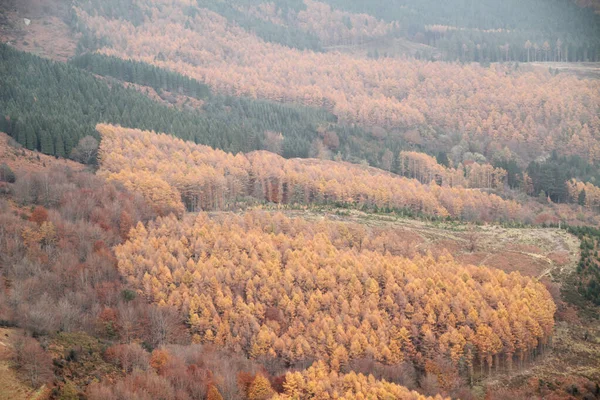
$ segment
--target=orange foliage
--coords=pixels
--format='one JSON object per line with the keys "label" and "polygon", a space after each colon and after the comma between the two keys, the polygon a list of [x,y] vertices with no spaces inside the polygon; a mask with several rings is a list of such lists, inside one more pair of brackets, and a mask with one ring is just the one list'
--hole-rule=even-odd
{"label": "orange foliage", "polygon": [[167,365],[169,361],[170,356],[167,350],[161,349],[155,349],[152,353],[150,360],[150,365],[156,372],[160,374],[164,370]]}
{"label": "orange foliage", "polygon": [[47,221],[48,219],[48,211],[42,206],[36,206],[29,219],[29,220],[38,224],[38,225],[42,225],[42,223]]}
{"label": "orange foliage", "polygon": [[388,58],[375,60],[363,59],[344,54],[301,51],[262,41],[253,34],[227,22],[225,18],[203,9],[193,17],[186,15],[184,5],[160,3],[160,9],[148,2],[148,17],[143,25],[135,26],[124,20],[109,20],[79,12],[81,19],[96,35],[108,38],[113,45],[100,51],[106,54],[143,61],[181,73],[205,82],[218,92],[240,96],[258,97],[287,102],[291,101],[331,109],[342,121],[403,131],[418,128],[424,132],[463,132],[468,140],[480,142],[491,140],[503,146],[508,145],[523,157],[528,158],[527,151],[537,154],[557,149],[566,154],[578,154],[591,161],[600,161],[600,117],[596,111],[600,102],[600,82],[561,74],[553,77],[548,71],[524,68],[517,70],[505,65],[482,66]]}
{"label": "orange foliage", "polygon": [[177,139],[172,136],[100,124],[96,127],[103,137],[99,153],[102,174],[110,180],[123,180],[126,186],[140,191],[159,210],[176,203],[177,215],[183,211],[183,206],[175,200],[177,191],[190,211],[228,209],[242,196],[251,196],[262,201],[287,204],[329,203],[340,202],[360,206],[373,206],[395,208],[406,208],[429,215],[475,218],[486,221],[501,219],[509,220],[518,219],[523,211],[520,205],[513,201],[504,200],[497,195],[456,187],[440,187],[436,185],[427,185],[376,169],[343,162],[309,159],[285,159],[275,154],[263,151],[234,155],[218,150]]}
{"label": "orange foliage", "polygon": [[217,387],[213,385],[209,385],[208,389],[207,396],[206,400],[223,400],[223,398],[219,391],[218,391]]}
{"label": "orange foliage", "polygon": [[573,203],[578,203],[581,195],[584,191],[585,201],[582,205],[589,209],[596,210],[600,210],[600,188],[596,186],[591,183],[586,183],[579,181],[575,179],[572,179],[566,183],[567,188],[570,198]]}
{"label": "orange foliage", "polygon": [[[434,398],[425,396],[401,386],[381,380],[376,380],[371,376],[367,376],[353,372],[346,374],[338,374],[329,370],[323,362],[318,362],[302,372],[291,372],[286,375],[286,380],[284,384],[284,393],[274,396],[273,400],[303,399],[308,398],[325,399],[336,398],[341,400],[362,399],[391,399],[414,400],[425,400]],[[442,396],[436,395],[435,400],[441,400]]]}
{"label": "orange foliage", "polygon": [[[328,222],[312,223],[298,219],[292,220],[279,214],[252,213],[242,216],[223,216],[213,221],[203,214],[180,221],[174,218],[161,218],[145,227],[141,224],[130,232],[130,240],[116,249],[119,270],[131,285],[141,291],[151,301],[175,306],[187,315],[189,328],[202,342],[218,344],[257,357],[280,357],[298,362],[311,356],[326,361],[334,370],[343,369],[350,359],[372,357],[386,365],[406,361],[423,366],[424,361],[442,355],[455,364],[462,362],[471,363],[475,358],[487,364],[517,355],[523,359],[534,348],[547,340],[552,331],[555,306],[547,290],[533,279],[488,268],[459,265],[447,254],[435,260],[431,257],[420,257],[410,260],[370,250],[375,239],[352,225]],[[265,317],[268,308],[279,309],[283,316],[276,321]]]}
{"label": "orange foliage", "polygon": [[299,12],[297,16],[300,27],[310,32],[314,32],[325,45],[339,45],[360,44],[377,38],[386,36],[393,32],[396,28],[395,23],[386,23],[366,14],[356,14],[333,9],[328,5],[317,1],[305,0],[306,10]]}

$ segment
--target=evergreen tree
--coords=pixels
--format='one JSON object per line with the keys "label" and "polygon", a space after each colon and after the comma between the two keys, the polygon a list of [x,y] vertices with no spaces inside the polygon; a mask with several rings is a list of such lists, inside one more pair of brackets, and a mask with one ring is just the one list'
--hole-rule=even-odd
{"label": "evergreen tree", "polygon": [[579,194],[578,197],[578,204],[581,206],[585,206],[586,202],[586,192],[584,188]]}

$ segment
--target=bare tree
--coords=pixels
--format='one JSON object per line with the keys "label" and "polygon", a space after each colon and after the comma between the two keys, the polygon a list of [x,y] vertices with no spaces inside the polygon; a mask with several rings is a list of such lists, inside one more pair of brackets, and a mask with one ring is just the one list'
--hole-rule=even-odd
{"label": "bare tree", "polygon": [[50,356],[44,351],[36,340],[28,337],[20,337],[14,345],[14,360],[17,367],[24,375],[30,383],[32,387],[36,388],[44,384],[53,378],[52,363]]}
{"label": "bare tree", "polygon": [[152,307],[149,314],[150,324],[150,343],[155,348],[171,343],[181,342],[184,338],[182,320],[177,310],[169,307]]}
{"label": "bare tree", "polygon": [[71,158],[77,161],[88,165],[92,164],[96,164],[97,160],[98,142],[94,137],[88,135],[81,139],[76,147],[72,150],[71,154]]}

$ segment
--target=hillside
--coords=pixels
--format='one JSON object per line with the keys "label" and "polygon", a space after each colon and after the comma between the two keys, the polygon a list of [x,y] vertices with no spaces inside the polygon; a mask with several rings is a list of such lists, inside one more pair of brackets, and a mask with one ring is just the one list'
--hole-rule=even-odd
{"label": "hillside", "polygon": [[7,0],[0,3],[0,399],[89,400],[276,400],[335,399],[590,400],[600,398],[600,138],[600,14],[593,0],[444,0],[27,0]]}
{"label": "hillside", "polygon": [[[323,220],[323,213],[314,213],[314,215],[305,211],[291,211],[291,216],[295,216],[295,221],[278,215],[271,216],[263,213],[246,214],[244,218],[228,214],[214,214],[209,221],[201,214],[199,221],[203,221],[197,226],[201,230],[191,229],[191,223],[197,218],[193,216],[184,217],[183,221],[178,221],[172,217],[145,224],[150,235],[162,235],[157,237],[163,244],[160,244],[154,238],[142,240],[137,236],[147,230],[140,226],[128,233],[127,224],[133,225],[141,217],[143,222],[154,215],[149,207],[138,202],[136,207],[127,209],[127,202],[133,201],[132,196],[122,197],[125,193],[118,195],[120,207],[110,206],[110,197],[115,197],[110,193],[116,189],[109,189],[110,187],[96,186],[93,197],[105,204],[104,208],[97,211],[92,203],[86,206],[91,208],[81,208],[84,205],[78,192],[90,198],[89,189],[54,190],[54,185],[65,185],[61,183],[65,179],[53,172],[54,175],[53,183],[51,183],[50,193],[62,193],[63,200],[48,202],[52,197],[38,197],[38,200],[28,200],[36,197],[17,197],[18,204],[33,201],[46,205],[50,210],[50,220],[58,229],[56,234],[48,230],[48,222],[41,222],[38,228],[31,230],[39,222],[20,222],[21,226],[27,226],[30,230],[20,240],[24,240],[25,253],[12,253],[14,250],[2,252],[13,260],[17,260],[25,254],[32,260],[37,259],[35,262],[53,263],[53,260],[62,260],[51,269],[60,274],[61,268],[69,268],[69,262],[65,262],[71,244],[63,242],[62,235],[66,235],[65,238],[73,236],[68,232],[72,229],[82,230],[80,235],[97,223],[107,235],[102,239],[106,243],[124,243],[113,256],[109,247],[97,242],[92,249],[94,257],[87,256],[86,264],[78,268],[85,270],[99,263],[107,268],[104,277],[98,277],[89,282],[57,281],[50,285],[46,277],[43,286],[37,286],[39,283],[35,283],[40,277],[28,278],[30,283],[36,285],[36,293],[45,293],[42,297],[48,299],[48,296],[53,297],[62,292],[58,288],[65,284],[70,290],[80,290],[80,301],[88,295],[84,295],[89,285],[95,288],[91,293],[99,293],[101,297],[92,301],[100,301],[102,306],[95,306],[96,315],[82,314],[81,319],[73,318],[72,313],[78,308],[78,303],[68,297],[59,304],[68,304],[72,311],[65,314],[64,308],[53,309],[52,302],[45,301],[45,313],[55,316],[52,321],[38,319],[32,313],[33,308],[42,306],[35,300],[40,296],[21,297],[18,310],[12,310],[9,302],[7,305],[5,319],[17,321],[18,324],[42,332],[56,326],[63,326],[66,332],[80,329],[99,336],[104,343],[117,343],[125,338],[143,338],[146,343],[155,343],[157,347],[152,354],[145,353],[145,350],[133,347],[115,348],[119,352],[127,351],[125,358],[111,358],[112,353],[93,350],[97,355],[84,359],[83,356],[69,356],[69,351],[79,354],[81,346],[92,346],[94,340],[86,339],[84,336],[60,337],[52,340],[57,340],[56,345],[64,349],[52,356],[66,368],[61,374],[68,380],[66,385],[58,386],[61,391],[72,390],[73,387],[84,389],[85,374],[95,373],[104,376],[107,381],[119,381],[120,393],[128,393],[125,389],[131,385],[132,379],[136,379],[138,385],[147,385],[149,389],[152,379],[157,379],[156,376],[162,377],[161,384],[165,391],[174,381],[170,381],[178,374],[171,366],[168,367],[161,366],[165,364],[156,360],[163,356],[169,363],[178,361],[182,350],[174,348],[160,350],[161,343],[189,343],[189,341],[203,341],[205,346],[219,340],[219,330],[215,328],[212,335],[201,329],[202,335],[198,335],[198,329],[206,323],[210,326],[220,320],[223,323],[222,307],[226,307],[226,298],[217,297],[215,306],[207,309],[212,311],[208,314],[198,313],[198,321],[194,315],[184,310],[183,315],[179,315],[167,308],[160,312],[162,316],[158,317],[152,308],[146,309],[144,305],[148,299],[157,299],[159,303],[163,301],[173,305],[180,304],[176,299],[195,298],[191,293],[188,295],[183,294],[182,297],[175,288],[195,287],[191,283],[183,284],[179,280],[186,282],[185,273],[181,279],[175,269],[166,273],[165,267],[170,268],[170,262],[182,262],[184,265],[191,265],[181,257],[187,253],[184,243],[194,244],[194,251],[202,251],[199,254],[211,255],[213,261],[198,263],[199,259],[194,264],[214,268],[217,264],[214,264],[223,250],[227,255],[227,265],[235,267],[238,263],[231,260],[235,249],[244,249],[242,259],[248,250],[247,261],[255,259],[249,246],[232,241],[235,236],[241,241],[248,240],[259,245],[257,251],[271,258],[278,253],[269,250],[264,246],[274,240],[272,245],[281,246],[287,253],[281,260],[287,259],[286,263],[291,263],[289,268],[307,267],[306,260],[318,257],[313,260],[317,265],[329,265],[336,269],[343,265],[358,273],[359,268],[375,268],[373,261],[381,258],[383,268],[409,268],[403,274],[431,270],[439,280],[438,282],[444,289],[437,294],[440,295],[451,288],[447,284],[454,282],[452,272],[456,268],[474,275],[479,280],[482,276],[478,274],[492,274],[491,276],[505,276],[497,270],[485,268],[462,266],[458,260],[462,260],[463,263],[485,263],[511,272],[516,264],[517,269],[525,274],[542,277],[543,275],[558,279],[558,282],[569,282],[566,279],[572,275],[573,264],[578,259],[577,240],[561,231],[546,230],[546,229],[531,229],[526,231],[497,228],[493,227],[474,227],[449,223],[439,225],[415,221],[403,218],[377,217],[369,213],[348,213],[348,211],[338,210],[337,212],[326,214],[326,219]],[[434,335],[429,346],[420,341],[411,342],[415,347],[413,354],[407,342],[399,348],[406,353],[407,360],[409,359],[416,363],[417,371],[424,367],[428,375],[418,374],[412,379],[410,364],[405,363],[401,376],[391,375],[385,368],[385,363],[394,362],[383,346],[380,336],[389,330],[382,329],[385,325],[381,325],[381,332],[375,336],[362,333],[373,349],[373,357],[384,357],[379,360],[369,361],[356,358],[358,353],[351,353],[359,347],[350,348],[345,356],[343,350],[337,350],[335,358],[330,358],[325,342],[322,342],[325,347],[319,347],[320,340],[316,331],[314,334],[318,336],[311,336],[311,330],[307,330],[304,337],[306,340],[318,340],[312,344],[303,344],[305,347],[298,347],[284,359],[294,363],[297,367],[309,366],[307,361],[297,357],[302,350],[306,355],[309,349],[321,349],[328,365],[320,368],[342,368],[343,371],[364,371],[364,363],[375,362],[369,371],[375,371],[378,377],[389,377],[385,379],[392,379],[394,382],[402,383],[412,388],[420,388],[434,394],[442,391],[448,395],[452,393],[465,393],[462,384],[451,383],[458,371],[464,377],[469,377],[469,369],[454,370],[442,359],[436,358],[442,354],[443,344],[435,344],[439,340],[443,343],[445,339]],[[249,342],[249,348],[241,344],[241,350],[235,350],[235,341],[230,343],[234,347],[235,354],[252,357],[254,363],[266,365],[268,370],[258,373],[258,367],[243,367],[241,371],[250,371],[250,382],[259,382],[262,378],[256,378],[258,376],[266,376],[269,382],[276,387],[277,378],[283,371],[280,362],[262,357],[262,351],[272,354],[267,346],[273,335],[269,334],[269,340],[263,344],[259,340],[267,340],[264,333]],[[568,352],[580,352],[583,345],[592,350],[594,345],[581,339],[585,328],[590,333],[593,325],[581,325],[583,322],[573,322],[573,309],[569,305],[561,305],[559,301],[559,319],[568,318],[571,321],[569,329],[560,323],[556,329],[557,338],[561,339],[556,345]],[[596,373],[593,365],[593,358],[580,356],[570,361],[560,360],[566,363],[563,368],[571,374],[573,384],[580,385],[582,391],[587,383],[586,379],[595,379]],[[482,373],[496,363],[479,359],[485,354],[479,352],[487,351],[484,342],[477,342],[479,339],[477,335],[465,340],[474,340],[479,350],[473,353],[473,377],[479,385],[489,384],[486,382],[491,379],[490,385],[498,385],[496,378],[502,376],[494,372],[489,379],[487,373]],[[328,281],[323,273],[303,274],[298,272],[288,275],[295,278],[291,281],[303,285],[303,291],[309,288],[309,282],[301,279],[309,279],[309,276],[325,280],[317,285],[326,284],[306,300],[305,307],[316,307],[325,313],[325,310],[315,302],[324,295],[328,286],[330,289],[344,286],[327,284]],[[132,277],[121,280],[114,276],[109,265],[115,265],[115,260],[121,273],[128,271],[130,263],[126,261],[129,257],[135,257],[137,267],[148,266],[148,273],[143,275],[144,282],[153,282],[151,285],[145,284]],[[532,355],[524,353],[524,365],[534,364],[545,376],[556,376],[557,370],[550,368],[548,363],[536,361],[536,358],[529,358]],[[112,389],[101,384],[91,387],[86,392],[91,398],[105,398]],[[15,192],[9,191],[9,196],[20,195],[23,193],[20,189],[28,179],[40,179],[39,177],[17,174],[17,186],[14,186]],[[210,240],[206,233],[211,232],[211,235],[215,235],[211,240],[216,240],[215,242],[207,242],[203,245],[191,236],[187,238],[180,234],[172,234],[171,230],[182,229],[185,234],[201,236],[203,241]],[[237,386],[229,381],[212,381],[220,393],[226,393]],[[279,329],[275,323],[279,318],[272,308],[266,315],[272,315],[266,319],[266,330]],[[515,385],[514,380],[502,384],[503,390],[521,391],[521,390],[535,390],[529,386]],[[3,226],[13,226],[18,232],[21,228],[10,214],[13,212],[5,208],[3,217],[6,221],[13,221]],[[404,323],[424,323],[420,329],[425,335],[432,335],[425,332],[430,322],[419,321],[418,312]],[[127,366],[134,362],[143,367],[146,372],[141,375],[131,375]],[[225,287],[215,291],[203,289],[200,293],[202,298],[210,293],[218,295],[223,291],[223,295],[230,290],[233,295],[238,289],[226,289]],[[6,276],[15,284],[19,279],[18,269],[5,269]],[[89,186],[91,178],[80,175],[71,178],[79,185]],[[513,366],[518,376],[528,376],[528,369],[520,369],[517,354]],[[153,330],[156,323],[167,321],[169,329],[162,334]],[[150,251],[156,251],[142,247],[153,243],[152,248],[170,250],[164,255],[153,255]],[[499,349],[494,346],[490,354],[493,360],[498,357],[506,368],[507,359],[494,353]],[[37,211],[27,218],[32,221],[44,221],[43,213]],[[168,292],[170,295],[161,295],[160,283],[167,283],[172,279]],[[169,143],[184,145],[186,144],[166,136],[161,136],[165,142],[162,148]],[[273,343],[276,352],[286,351],[288,345],[284,335],[283,347],[278,347],[281,344]],[[263,330],[253,324],[239,324],[238,336],[246,326],[254,326],[260,334]],[[295,240],[294,236],[288,238],[283,234],[270,233],[277,226],[276,229],[283,229],[287,235],[299,235]],[[530,278],[517,278],[519,275],[510,274],[515,282],[534,282],[529,280]],[[393,314],[393,309],[387,309],[389,306],[377,307],[370,312],[382,312],[387,310]],[[418,277],[413,284],[402,290],[419,290]],[[211,380],[197,384],[205,388],[200,390],[210,391]],[[258,286],[254,290],[261,293],[261,299],[266,292],[260,291],[260,282],[272,281],[272,277],[265,281],[257,279]],[[234,234],[231,230],[237,226],[244,230],[256,226],[245,234],[243,230]],[[543,296],[549,296],[542,285],[534,284]],[[218,377],[220,364],[210,361],[211,365]],[[575,369],[575,365],[581,365],[582,360],[586,360],[587,369]],[[428,263],[428,268],[415,268],[410,266],[420,263]],[[361,275],[361,279],[367,279],[365,285],[381,281],[378,279],[368,281],[367,276]],[[554,353],[539,349],[550,360]],[[313,255],[307,253],[314,245],[319,251]],[[470,325],[466,325],[462,332],[468,338]],[[69,225],[68,221],[74,218],[81,226]],[[354,264],[360,261],[352,261],[354,257],[366,257],[360,264]],[[121,375],[112,368],[126,366]],[[130,242],[122,242],[115,234],[132,240]],[[62,258],[57,259],[57,245],[61,248]],[[290,385],[281,391],[284,395],[292,390]],[[448,255],[448,250],[458,258],[455,262]],[[476,290],[490,290],[489,286],[485,285],[477,288]],[[246,296],[253,292],[248,292],[249,286],[238,293],[245,293]],[[261,239],[251,237],[263,230]],[[561,384],[555,392],[569,389]],[[319,379],[315,377],[320,375],[310,375],[302,379]],[[331,243],[328,245],[323,235],[329,235]],[[198,148],[211,156],[212,150]],[[382,283],[374,283],[380,286],[380,291],[387,287]],[[206,299],[194,304],[208,305]],[[29,214],[30,208],[24,208],[20,212]],[[425,382],[435,382],[435,390]],[[440,265],[441,270],[431,269],[433,265]],[[85,246],[78,251],[85,251],[86,241],[79,243]],[[478,312],[481,318],[485,318],[486,312]],[[262,221],[264,218],[273,218],[272,222]],[[390,386],[387,390],[404,390]],[[223,239],[217,237],[218,232],[223,232]],[[302,390],[301,380],[298,381],[298,390]],[[361,329],[367,329],[364,323],[358,325]],[[437,310],[437,305],[424,305]],[[164,278],[164,274],[171,274],[173,278]],[[123,134],[127,132],[136,134],[136,131],[120,131]],[[168,256],[161,262],[156,263],[161,257]],[[301,240],[310,240],[311,237],[315,238],[305,244]],[[46,169],[36,173],[47,174]],[[410,336],[415,340],[422,335]],[[289,379],[300,379],[299,376],[289,377]],[[412,257],[412,262],[402,257]],[[152,274],[157,273],[157,279],[152,278]],[[257,317],[263,315],[259,308]],[[484,304],[477,301],[477,308]],[[39,230],[41,237],[33,233]],[[213,251],[207,245],[213,243]],[[189,329],[191,337],[184,333]],[[124,277],[134,276],[127,272]],[[439,273],[450,274],[447,278]],[[111,210],[111,215],[107,215],[106,210]],[[214,319],[208,316],[215,312]],[[508,315],[523,315],[523,312]],[[109,141],[103,141],[103,145],[108,145]],[[75,204],[80,204],[77,209],[72,206]],[[509,305],[511,300],[502,301]],[[289,259],[295,252],[301,252]],[[435,258],[426,255],[431,252]],[[294,291],[294,284],[288,288]],[[139,214],[140,211],[146,213],[145,216]],[[327,257],[319,262],[319,257]],[[486,329],[481,328],[481,336]],[[340,263],[343,258],[348,262]],[[298,250],[294,250],[294,246],[299,246]],[[293,260],[302,260],[302,262],[293,262]],[[466,290],[475,290],[465,286]],[[404,311],[405,319],[409,315]],[[436,318],[448,318],[441,315]],[[196,361],[184,361],[190,364]],[[193,379],[191,375],[184,379]],[[145,262],[142,257],[149,257]],[[221,356],[221,361],[228,358]],[[333,246],[328,249],[322,246]],[[136,255],[137,250],[143,252]],[[257,270],[257,278],[261,273]],[[470,295],[478,295],[476,291]],[[360,334],[357,339],[361,343]],[[134,201],[144,201],[139,198]],[[88,217],[90,222],[84,222]],[[139,327],[133,321],[138,321]],[[379,343],[376,348],[373,344]],[[44,254],[49,254],[47,259]],[[344,279],[342,274],[339,279]],[[322,301],[330,296],[325,296]],[[272,297],[275,302],[277,297]],[[539,305],[539,300],[534,303]],[[554,306],[553,300],[549,301]],[[291,326],[285,329],[293,329]],[[285,379],[288,382],[288,374]],[[135,146],[129,147],[134,150]],[[120,217],[114,218],[121,213]],[[93,230],[89,233],[94,235]],[[473,232],[478,234],[474,237]],[[233,273],[232,278],[237,275]],[[94,185],[99,185],[98,181]],[[47,236],[47,235],[57,235],[57,236]],[[196,278],[192,278],[194,283]],[[301,340],[298,336],[296,340]],[[492,368],[495,371],[497,367]],[[85,228],[89,224],[89,228]]]}
{"label": "hillside", "polygon": [[[169,136],[99,124],[98,129],[102,136],[102,144],[99,157],[102,170],[107,179],[121,181],[128,185],[140,187],[147,197],[158,199],[153,203],[161,215],[167,215],[172,208],[183,211],[183,204],[176,204],[180,198],[189,211],[221,209],[228,208],[243,196],[253,197],[260,201],[288,204],[317,203],[346,203],[358,206],[398,209],[407,209],[415,213],[444,217],[449,216],[461,218],[515,220],[522,210],[516,202],[506,201],[495,195],[488,195],[480,191],[426,185],[372,168],[366,168],[351,164],[310,159],[285,159],[270,152],[254,152],[247,155],[234,155],[173,139]],[[171,196],[163,201],[157,193],[164,184],[146,182],[138,169],[151,174],[178,192],[179,196]],[[497,210],[492,215],[489,210]]]}
{"label": "hillside", "polygon": [[[87,16],[83,12],[80,17],[99,37],[105,37],[114,44],[101,49],[102,53],[148,62],[205,81],[217,91],[229,94],[289,101],[329,108],[343,121],[382,128],[398,135],[417,129],[416,143],[430,146],[451,130],[463,132],[462,140],[479,148],[486,157],[493,158],[493,151],[482,138],[488,135],[496,139],[495,152],[507,146],[524,162],[529,162],[543,151],[559,148],[566,154],[577,154],[591,161],[597,158],[596,130],[598,81],[583,81],[567,76],[558,76],[532,71],[515,71],[509,67],[483,68],[479,66],[433,63],[413,60],[385,59],[361,59],[334,53],[306,53],[265,42],[247,32],[230,25],[220,15],[207,11],[199,12],[192,18],[175,6],[155,14],[154,19],[138,26],[128,26],[125,21]],[[589,120],[591,124],[564,136],[560,121],[569,126],[574,121]],[[571,110],[568,117],[561,114],[569,91],[581,108]],[[116,37],[123,34],[128,36],[127,46],[119,45]],[[165,28],[172,18],[181,19],[182,23]],[[436,149],[449,153],[454,145],[449,143],[449,147]],[[585,96],[591,102],[577,101],[577,96]],[[223,48],[228,48],[235,52],[226,57]],[[525,117],[517,116],[516,110],[528,112]],[[180,48],[174,44],[179,41],[190,44]],[[195,30],[185,29],[186,24],[196,26]],[[482,102],[481,98],[492,99],[492,103]],[[511,146],[511,142],[520,144],[519,148]]]}
{"label": "hillside", "polygon": [[57,158],[26,149],[16,142],[11,137],[0,131],[0,159],[2,163],[8,165],[10,168],[21,171],[37,172],[53,168],[68,168],[75,171],[83,170],[85,166],[79,163],[67,159]]}
{"label": "hillside", "polygon": [[72,32],[66,20],[69,14],[69,3],[63,0],[26,0],[16,1],[8,0],[0,4],[0,42],[9,44],[20,50],[25,51],[55,60],[66,61],[76,53],[79,36]]}

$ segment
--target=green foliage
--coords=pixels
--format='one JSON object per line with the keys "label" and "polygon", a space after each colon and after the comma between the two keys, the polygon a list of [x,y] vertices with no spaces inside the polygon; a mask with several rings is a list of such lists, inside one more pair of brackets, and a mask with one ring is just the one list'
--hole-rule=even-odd
{"label": "green foliage", "polygon": [[[221,15],[229,21],[237,24],[246,30],[254,33],[263,40],[302,50],[309,49],[315,51],[323,51],[320,42],[317,37],[294,26],[281,26],[246,14],[239,10],[234,6],[241,5],[256,5],[256,2],[246,1],[233,1],[229,0],[217,2],[209,0],[197,0],[198,7],[208,9]],[[279,0],[274,2],[277,7],[283,11],[283,15],[287,15],[287,10],[291,9],[298,10],[303,6],[299,2],[293,1],[283,1]],[[188,12],[193,14],[195,11],[193,8]]]}
{"label": "green foliage", "polygon": [[0,118],[0,130],[6,132],[28,149],[42,151],[48,154],[66,157],[84,136],[98,137],[94,126],[100,122],[108,122],[125,126],[170,133],[183,139],[233,152],[246,152],[263,148],[263,136],[266,129],[285,133],[284,147],[288,156],[308,156],[311,141],[317,137],[316,129],[319,124],[335,122],[335,117],[325,111],[306,107],[282,105],[270,102],[224,97],[217,97],[206,105],[204,112],[193,110],[182,110],[157,103],[133,89],[128,89],[115,82],[111,85],[73,66],[54,62],[15,50],[5,45],[0,45],[0,108],[5,118]]}
{"label": "green foliage", "polygon": [[[400,135],[390,135],[383,141],[373,140],[372,135],[360,128],[337,124],[335,116],[323,109],[292,105],[288,105],[262,100],[213,95],[205,84],[179,74],[141,62],[110,57],[99,54],[86,54],[74,58],[70,63],[98,75],[109,76],[124,81],[152,87],[160,93],[163,90],[187,95],[205,101],[203,108],[206,116],[222,116],[231,124],[238,123],[248,128],[254,126],[262,141],[262,133],[266,130],[283,133],[284,137],[282,152],[283,157],[309,157],[312,140],[317,138],[317,127],[323,126],[336,133],[340,141],[339,149],[344,159],[355,162],[365,159],[370,165],[379,166],[382,152],[386,149],[391,150],[395,156],[407,146]],[[269,147],[263,141],[261,149]]]}
{"label": "green foliage", "polygon": [[78,67],[102,76],[110,76],[119,80],[152,87],[156,90],[165,90],[178,94],[183,94],[198,99],[207,99],[210,95],[210,90],[208,86],[194,79],[186,77],[180,74],[156,67],[146,63],[128,60],[123,60],[119,58],[106,56],[94,53],[87,53],[70,59],[70,63]]}
{"label": "green foliage", "polygon": [[[579,156],[560,157],[554,151],[550,158],[542,162],[532,161],[526,170],[532,180],[535,194],[543,191],[548,194],[553,202],[568,202],[568,195],[565,183],[571,179],[575,178],[583,182],[588,182],[598,185],[600,182],[600,167],[590,164]],[[509,184],[511,180],[510,171],[509,172]],[[511,169],[514,174],[518,170]],[[503,168],[505,166],[499,165]]]}
{"label": "green foliage", "polygon": [[[97,123],[104,122],[160,132],[167,132],[186,140],[236,153],[268,148],[264,135],[265,131],[282,132],[284,137],[282,152],[284,157],[309,157],[312,143],[320,137],[317,131],[320,126],[336,133],[339,138],[339,151],[346,160],[353,161],[365,159],[372,165],[379,165],[380,155],[387,147],[396,155],[404,146],[402,139],[397,135],[380,142],[372,139],[369,133],[357,127],[339,125],[335,116],[323,109],[294,105],[286,105],[269,101],[225,96],[210,96],[205,86],[200,82],[142,63],[98,55],[76,57],[72,64],[57,63],[15,50],[5,45],[0,45],[0,108],[5,118],[0,118],[0,131],[5,131],[26,148],[62,157],[70,156],[82,137],[89,136],[100,139],[94,129]],[[135,90],[125,88],[116,81],[109,84],[104,80],[96,78],[93,74],[113,76],[138,84],[151,86],[160,91],[169,89],[206,100],[202,110],[173,108],[156,102]],[[74,65],[82,65],[87,71],[79,69]]]}
{"label": "green foliage", "polygon": [[586,203],[586,193],[584,188],[579,194],[578,197],[578,203],[580,206],[584,206]]}
{"label": "green foliage", "polygon": [[[504,1],[482,0],[451,0],[447,1],[425,0],[323,0],[334,7],[352,12],[366,13],[387,21],[398,21],[406,36],[411,39],[417,39],[444,51],[448,60],[458,59],[477,62],[490,61],[526,61],[533,58],[532,51],[528,53],[524,46],[527,41],[538,44],[540,51],[537,60],[553,60],[557,55],[552,50],[549,54],[540,50],[546,41],[554,49],[558,38],[563,43],[561,58],[571,61],[596,61],[600,59],[600,17],[588,9],[583,9],[575,5],[573,1],[556,0]],[[429,25],[443,25],[456,28],[445,32],[432,32],[424,28]],[[505,50],[499,47],[509,44],[508,57]]]}
{"label": "green foliage", "polygon": [[0,165],[0,182],[4,182],[13,183],[16,181],[16,177],[14,172],[12,170],[7,164],[3,163],[1,164]]}
{"label": "green foliage", "polygon": [[510,188],[515,188],[519,187],[522,182],[522,170],[518,165],[515,159],[505,160],[499,161],[493,164],[497,168],[501,168],[507,171],[507,182]]}
{"label": "green foliage", "polygon": [[581,248],[581,257],[577,268],[578,280],[578,290],[581,295],[592,302],[596,305],[600,305],[600,261],[597,256],[600,240],[600,229],[588,226],[569,226],[565,228],[572,234],[577,236],[581,241],[580,250]]}
{"label": "green foliage", "polygon": [[136,297],[136,292],[132,290],[128,289],[124,289],[126,290],[123,290],[121,294],[122,294],[123,299],[127,302],[129,302],[135,299]]}
{"label": "green foliage", "polygon": [[67,381],[60,389],[58,397],[59,400],[78,400],[79,398],[77,390],[75,386],[71,381]]}
{"label": "green foliage", "polygon": [[144,22],[144,13],[143,11],[135,0],[76,0],[76,5],[91,15],[98,15],[103,16],[109,19],[121,19],[126,20],[137,26]]}

